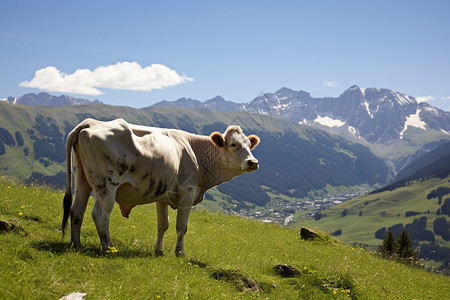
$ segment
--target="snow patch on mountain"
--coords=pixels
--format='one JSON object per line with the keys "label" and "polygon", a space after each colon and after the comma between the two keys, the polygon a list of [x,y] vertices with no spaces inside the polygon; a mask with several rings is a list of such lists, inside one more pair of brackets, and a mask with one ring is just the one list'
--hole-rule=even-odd
{"label": "snow patch on mountain", "polygon": [[432,112],[434,115],[439,115],[439,113],[437,109],[433,107],[429,106],[427,106],[423,107],[424,110]]}
{"label": "snow patch on mountain", "polygon": [[359,138],[361,137],[357,135],[357,133],[356,128],[352,126],[348,126],[348,131],[354,136]]}
{"label": "snow patch on mountain", "polygon": [[420,115],[421,109],[417,109],[416,113],[414,114],[412,114],[406,117],[406,121],[405,121],[403,129],[400,133],[400,139],[403,139],[403,135],[406,131],[408,127],[409,126],[419,128],[425,130],[427,125],[424,121],[421,120]]}
{"label": "snow patch on mountain", "polygon": [[279,103],[278,105],[271,107],[275,110],[281,110],[279,109],[283,110],[287,108],[289,108],[289,104],[283,104]]}
{"label": "snow patch on mountain", "polygon": [[371,118],[372,120],[373,118],[373,113],[371,113],[369,106],[369,104],[366,99],[363,104],[365,107],[368,113]]}
{"label": "snow patch on mountain", "polygon": [[400,105],[405,105],[416,102],[415,99],[412,98],[407,95],[398,92],[394,92],[394,95],[396,99]]}
{"label": "snow patch on mountain", "polygon": [[329,117],[325,116],[325,117],[318,116],[314,121],[315,122],[328,127],[340,127],[346,124],[345,123],[345,122],[339,120],[333,119]]}

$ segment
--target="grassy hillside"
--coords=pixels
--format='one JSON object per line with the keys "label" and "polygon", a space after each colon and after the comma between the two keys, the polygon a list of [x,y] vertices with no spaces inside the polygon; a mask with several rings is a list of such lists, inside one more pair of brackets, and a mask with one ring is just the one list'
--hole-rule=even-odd
{"label": "grassy hillside", "polygon": [[[450,177],[446,178],[436,178],[419,182],[410,182],[409,186],[401,187],[394,190],[359,197],[320,212],[323,217],[317,220],[297,215],[295,220],[299,223],[324,230],[331,233],[341,230],[340,240],[349,243],[356,243],[368,245],[370,249],[374,250],[382,243],[382,239],[377,239],[374,234],[384,227],[388,230],[392,226],[401,224],[403,228],[408,224],[418,223],[420,219],[426,220],[426,226],[420,233],[428,232],[424,239],[419,235],[420,241],[416,240],[416,246],[419,250],[422,244],[431,244],[441,247],[450,247],[450,241],[444,240],[442,236],[435,233],[434,223],[437,218],[445,218],[448,223],[450,216],[436,212],[441,211],[446,199],[449,198],[448,202],[450,205],[450,193],[442,197],[428,196],[439,188],[450,188]],[[426,259],[433,259],[435,254],[427,255]]]}
{"label": "grassy hillside", "polygon": [[[317,241],[309,242],[300,239],[298,230],[284,228],[247,219],[201,211],[192,211],[185,242],[187,257],[179,260],[174,256],[175,232],[173,223],[166,235],[165,257],[153,257],[153,247],[156,237],[156,219],[154,205],[135,207],[128,220],[120,216],[120,211],[116,206],[111,217],[111,235],[118,252],[101,257],[99,241],[90,213],[94,202],[90,200],[82,230],[82,243],[84,247],[79,253],[67,248],[70,237],[61,240],[60,226],[62,211],[62,193],[46,188],[27,186],[0,179],[0,220],[7,221],[16,228],[0,234],[0,298],[19,299],[23,298],[54,299],[72,292],[86,292],[89,299],[240,299],[244,298],[295,299],[441,299],[450,292],[450,278],[391,261],[383,260],[364,250],[347,246],[326,236]],[[273,267],[285,264],[291,273],[278,271]],[[172,210],[169,217],[174,220],[175,216]]]}

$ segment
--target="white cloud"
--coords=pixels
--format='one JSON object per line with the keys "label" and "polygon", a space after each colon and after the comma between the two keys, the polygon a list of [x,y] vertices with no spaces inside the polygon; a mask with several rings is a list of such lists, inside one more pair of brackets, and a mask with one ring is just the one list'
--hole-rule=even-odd
{"label": "white cloud", "polygon": [[24,81],[20,83],[20,87],[29,87],[36,88],[53,92],[63,92],[76,94],[95,95],[99,95],[103,94],[100,88],[106,88],[120,90],[147,91],[157,89],[161,89],[187,82],[195,81],[194,79],[184,75],[180,75],[174,70],[160,64],[153,64],[144,68],[138,62],[119,62],[114,65],[101,66],[92,71],[88,69],[79,69],[71,74],[66,74],[51,66],[36,71],[34,78],[30,81]]}
{"label": "white cloud", "polygon": [[417,102],[424,102],[428,101],[433,100],[436,98],[430,95],[427,96],[416,97]]}
{"label": "white cloud", "polygon": [[325,87],[335,87],[337,86],[337,82],[325,80],[325,81],[322,82],[322,85]]}
{"label": "white cloud", "polygon": [[442,97],[441,100],[450,100],[450,96],[446,97]]}

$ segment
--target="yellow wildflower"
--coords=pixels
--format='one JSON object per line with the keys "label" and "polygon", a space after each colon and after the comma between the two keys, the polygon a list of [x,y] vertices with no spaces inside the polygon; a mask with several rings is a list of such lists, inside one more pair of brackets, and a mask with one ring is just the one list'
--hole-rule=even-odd
{"label": "yellow wildflower", "polygon": [[19,216],[22,216],[24,214],[21,212],[19,212]]}
{"label": "yellow wildflower", "polygon": [[105,252],[110,253],[116,253],[119,251],[114,247],[108,246],[108,250]]}
{"label": "yellow wildflower", "polygon": [[26,206],[21,206],[22,209],[26,208],[24,207]]}
{"label": "yellow wildflower", "polygon": [[336,290],[333,290],[333,295],[336,295],[337,294]]}

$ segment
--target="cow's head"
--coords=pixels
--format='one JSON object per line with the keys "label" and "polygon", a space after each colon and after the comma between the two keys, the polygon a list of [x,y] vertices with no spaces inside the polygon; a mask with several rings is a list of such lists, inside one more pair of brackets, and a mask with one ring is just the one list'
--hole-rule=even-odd
{"label": "cow's head", "polygon": [[258,161],[252,154],[251,151],[259,144],[260,140],[258,136],[254,135],[245,136],[244,134],[239,126],[229,126],[224,134],[217,132],[213,132],[210,137],[214,144],[219,148],[223,150],[223,159],[226,163],[226,167],[230,170],[237,173],[250,172],[257,170],[259,166]]}

